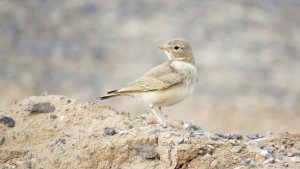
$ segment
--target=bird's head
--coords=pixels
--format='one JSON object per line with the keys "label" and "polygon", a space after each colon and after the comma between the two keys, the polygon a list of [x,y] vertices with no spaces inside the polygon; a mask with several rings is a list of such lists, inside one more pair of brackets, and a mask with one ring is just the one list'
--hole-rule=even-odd
{"label": "bird's head", "polygon": [[177,40],[172,40],[167,42],[167,43],[160,46],[158,47],[165,52],[168,57],[169,60],[174,61],[182,61],[193,62],[194,64],[194,60],[192,50],[189,42],[185,40],[179,40],[175,39]]}

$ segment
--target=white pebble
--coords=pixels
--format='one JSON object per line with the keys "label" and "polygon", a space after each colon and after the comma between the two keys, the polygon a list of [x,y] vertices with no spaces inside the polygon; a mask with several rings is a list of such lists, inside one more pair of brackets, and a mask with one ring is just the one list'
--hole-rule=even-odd
{"label": "white pebble", "polygon": [[269,154],[267,150],[261,150],[260,153],[261,156],[265,157]]}

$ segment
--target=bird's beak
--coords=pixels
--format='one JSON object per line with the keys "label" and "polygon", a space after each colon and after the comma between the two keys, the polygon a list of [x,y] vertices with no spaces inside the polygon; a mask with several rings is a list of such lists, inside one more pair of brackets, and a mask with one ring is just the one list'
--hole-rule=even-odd
{"label": "bird's beak", "polygon": [[158,47],[158,48],[164,51],[169,51],[170,49],[171,48],[167,45],[165,44]]}

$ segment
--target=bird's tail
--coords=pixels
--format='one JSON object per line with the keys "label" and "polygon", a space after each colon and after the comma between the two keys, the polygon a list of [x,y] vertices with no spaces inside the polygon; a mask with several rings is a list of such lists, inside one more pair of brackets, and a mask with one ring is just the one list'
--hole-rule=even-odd
{"label": "bird's tail", "polygon": [[117,90],[115,90],[108,92],[107,95],[101,96],[96,98],[101,100],[108,99],[114,97],[120,96],[120,92],[119,94]]}

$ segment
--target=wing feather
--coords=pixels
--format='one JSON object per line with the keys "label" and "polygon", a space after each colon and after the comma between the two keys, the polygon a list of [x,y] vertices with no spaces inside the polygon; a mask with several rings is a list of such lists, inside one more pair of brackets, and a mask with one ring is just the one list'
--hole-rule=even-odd
{"label": "wing feather", "polygon": [[181,76],[170,66],[170,62],[166,62],[162,64],[156,67],[155,67],[147,72],[142,76],[126,86],[118,90],[116,90],[116,93],[122,93],[139,92],[143,92],[161,90],[171,87],[177,84],[182,82],[183,78],[183,76]]}

